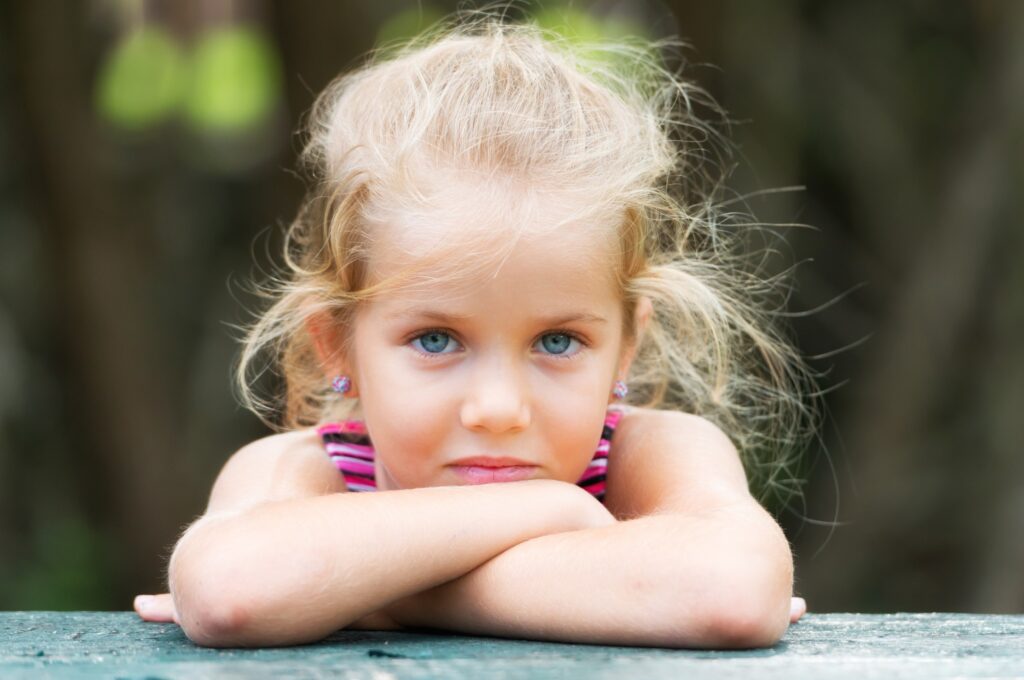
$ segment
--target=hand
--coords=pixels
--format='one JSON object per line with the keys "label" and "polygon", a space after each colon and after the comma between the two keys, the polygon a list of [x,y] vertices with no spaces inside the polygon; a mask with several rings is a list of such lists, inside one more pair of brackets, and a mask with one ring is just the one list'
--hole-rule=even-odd
{"label": "hand", "polygon": [[580,529],[598,528],[608,526],[615,525],[618,521],[602,502],[588,492],[584,491],[581,495],[584,510],[581,516],[583,524]]}
{"label": "hand", "polygon": [[800,597],[794,597],[791,599],[790,618],[790,623],[795,623],[807,612],[807,607],[805,599]]}
{"label": "hand", "polygon": [[172,622],[180,625],[171,595],[167,593],[156,595],[138,595],[134,601],[134,609],[143,620],[151,622]]}
{"label": "hand", "polygon": [[545,478],[511,482],[506,485],[511,488],[537,489],[532,492],[541,495],[544,510],[541,514],[550,520],[545,533],[556,533],[597,528],[616,524],[616,519],[597,498],[578,485],[563,481]]}

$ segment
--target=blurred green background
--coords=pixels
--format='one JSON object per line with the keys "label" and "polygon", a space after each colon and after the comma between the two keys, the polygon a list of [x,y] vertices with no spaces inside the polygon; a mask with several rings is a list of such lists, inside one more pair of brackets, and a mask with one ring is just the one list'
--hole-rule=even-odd
{"label": "blurred green background", "polygon": [[[242,323],[256,303],[242,285],[268,269],[304,189],[294,171],[299,119],[326,83],[379,41],[410,34],[454,8],[455,3],[227,0],[62,2],[0,3],[0,609],[128,609],[134,593],[162,591],[165,560],[180,530],[202,512],[213,478],[228,455],[267,430],[232,397],[229,372],[237,350],[229,324]],[[816,229],[784,229],[796,270],[791,325],[800,347],[825,374],[827,425],[807,460],[806,501],[779,512],[798,561],[796,589],[814,610],[1024,612],[1024,267],[1024,3],[998,0],[774,0],[659,1],[573,2],[574,30],[678,34],[692,44],[690,75],[729,111],[740,152],[730,186],[741,194],[804,186],[751,199],[751,208],[765,221],[811,223]],[[561,5],[520,2],[513,11],[550,17],[564,12]]]}

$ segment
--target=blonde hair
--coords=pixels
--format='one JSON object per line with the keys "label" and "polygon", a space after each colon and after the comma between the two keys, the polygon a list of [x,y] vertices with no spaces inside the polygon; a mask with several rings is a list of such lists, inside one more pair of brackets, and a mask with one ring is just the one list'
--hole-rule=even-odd
{"label": "blonde hair", "polygon": [[[662,66],[662,50],[671,44],[630,40],[584,45],[553,36],[532,25],[512,24],[479,12],[456,20],[337,79],[319,96],[311,112],[302,160],[314,179],[312,189],[285,237],[286,273],[261,288],[271,304],[247,331],[236,375],[243,403],[267,422],[280,415],[286,428],[300,427],[348,414],[355,400],[337,400],[329,390],[307,326],[312,315],[326,313],[344,333],[358,304],[390,288],[417,280],[415,266],[370,286],[367,255],[374,238],[373,225],[389,210],[416,211],[430,204],[431,196],[420,189],[428,168],[466,169],[587,196],[594,215],[613,216],[621,253],[616,269],[630,340],[633,312],[641,295],[652,299],[654,312],[629,376],[631,404],[701,414],[726,431],[740,452],[756,496],[785,503],[799,488],[793,472],[815,419],[809,400],[811,377],[797,353],[773,325],[768,306],[781,280],[754,272],[738,245],[747,218],[721,209],[722,137],[695,114],[698,107],[719,111],[703,91]],[[469,261],[474,271],[492,268],[516,240],[514,234],[503,249],[459,246],[462,258],[441,246],[424,259],[425,266],[453,261],[452,276]],[[265,401],[253,389],[256,358],[266,351],[284,384],[283,396]]]}

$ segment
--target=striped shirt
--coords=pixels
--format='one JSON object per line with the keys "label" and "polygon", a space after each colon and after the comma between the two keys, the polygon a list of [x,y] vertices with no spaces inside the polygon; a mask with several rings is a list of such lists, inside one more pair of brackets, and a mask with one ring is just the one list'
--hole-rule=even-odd
{"label": "striped shirt", "polygon": [[[343,476],[349,491],[364,492],[377,490],[374,465],[375,453],[363,421],[347,420],[342,422],[328,423],[317,428],[317,432],[323,440],[327,454]],[[597,450],[577,484],[603,502],[605,493],[608,458],[613,433],[623,413],[620,409],[610,408],[606,413],[603,429]]]}

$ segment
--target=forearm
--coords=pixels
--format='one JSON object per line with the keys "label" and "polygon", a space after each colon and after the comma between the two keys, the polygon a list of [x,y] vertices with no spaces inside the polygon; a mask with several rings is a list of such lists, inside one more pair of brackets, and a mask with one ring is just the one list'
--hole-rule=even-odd
{"label": "forearm", "polygon": [[511,548],[464,576],[394,604],[389,613],[404,626],[437,628],[470,633],[572,642],[677,647],[747,647],[772,645],[788,627],[793,564],[785,537],[768,515],[745,518],[726,513],[706,517],[652,516],[605,527],[538,537]]}
{"label": "forearm", "polygon": [[427,589],[460,576],[510,547],[548,532],[572,529],[572,498],[552,482],[523,482],[485,490],[481,487],[445,487],[365,494],[338,494],[270,503],[229,518],[209,522],[186,535],[176,548],[170,564],[170,585],[182,625],[193,640],[210,645],[263,645],[292,644],[318,639],[377,610],[396,599]]}

